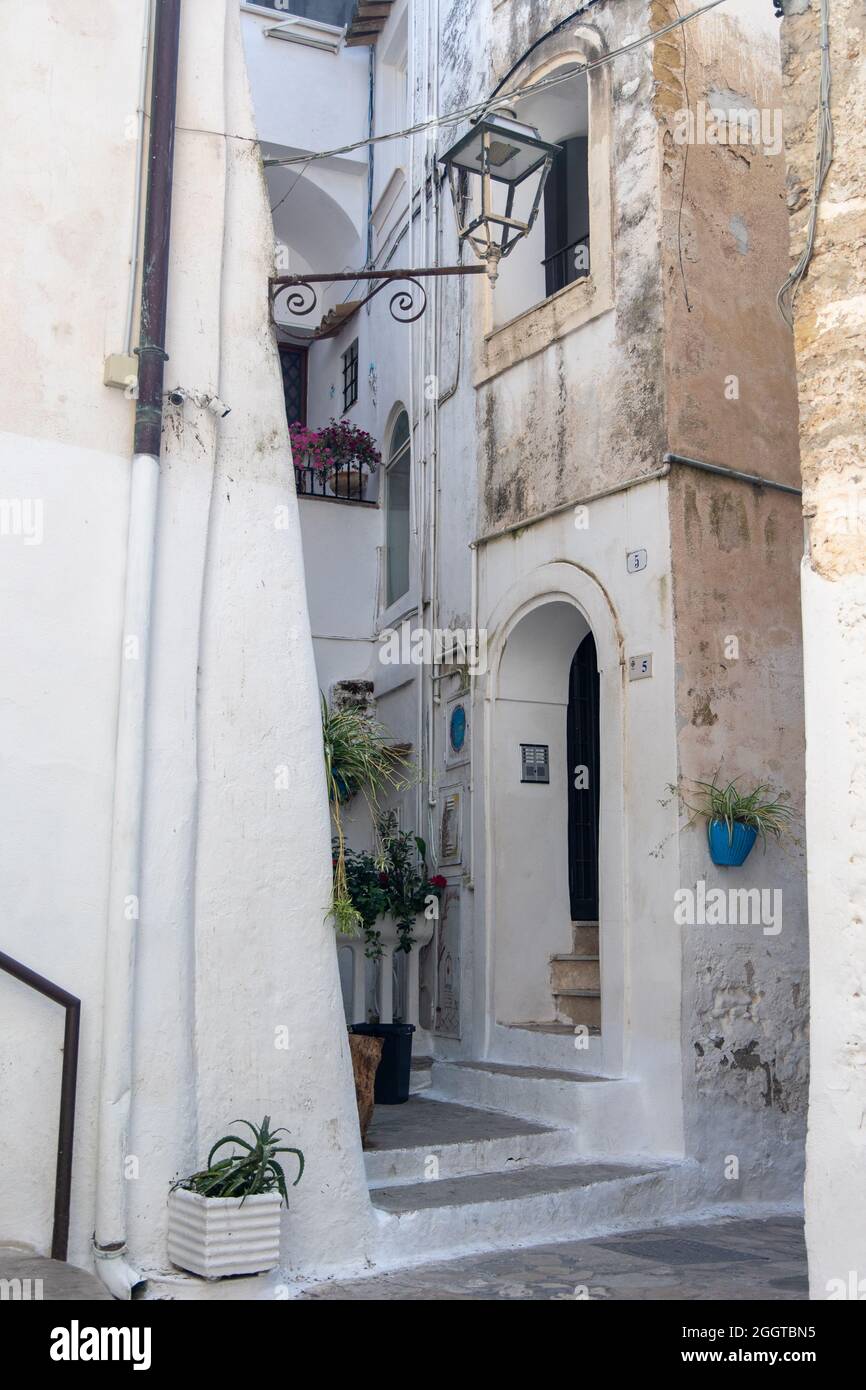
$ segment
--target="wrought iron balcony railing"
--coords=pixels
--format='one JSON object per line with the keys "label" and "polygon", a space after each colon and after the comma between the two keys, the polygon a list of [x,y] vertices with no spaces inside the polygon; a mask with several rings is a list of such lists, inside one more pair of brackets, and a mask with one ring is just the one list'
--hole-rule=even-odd
{"label": "wrought iron balcony railing", "polygon": [[370,505],[375,505],[375,479],[364,464],[352,462],[335,467],[327,468],[295,465],[295,477],[298,496]]}
{"label": "wrought iron balcony railing", "polygon": [[546,284],[546,292],[549,296],[577,280],[585,278],[590,274],[589,257],[589,236],[587,235],[552,253],[541,262],[545,268]]}

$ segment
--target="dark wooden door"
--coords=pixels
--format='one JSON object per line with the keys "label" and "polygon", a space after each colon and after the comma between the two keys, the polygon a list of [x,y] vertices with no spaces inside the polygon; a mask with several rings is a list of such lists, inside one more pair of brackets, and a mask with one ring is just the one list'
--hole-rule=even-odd
{"label": "dark wooden door", "polygon": [[572,921],[598,921],[598,845],[600,786],[599,699],[599,680],[596,649],[593,637],[590,632],[582,641],[573,659],[570,676],[567,735],[569,780],[568,801],[569,882]]}

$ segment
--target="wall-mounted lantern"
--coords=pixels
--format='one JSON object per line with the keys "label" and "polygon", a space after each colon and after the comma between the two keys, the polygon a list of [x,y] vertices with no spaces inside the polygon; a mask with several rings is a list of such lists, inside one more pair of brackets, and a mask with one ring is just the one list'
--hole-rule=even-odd
{"label": "wall-mounted lantern", "polygon": [[[481,263],[400,269],[373,269],[276,276],[270,280],[271,319],[278,324],[277,306],[279,297],[285,295],[285,307],[291,315],[309,316],[317,305],[316,283],[350,282],[349,300],[340,305],[338,315],[328,314],[312,337],[330,336],[386,287],[400,280],[404,285],[390,297],[390,313],[397,322],[414,323],[425,311],[427,298],[422,281],[432,277],[486,273],[495,283],[500,262],[532,229],[538,213],[547,177],[560,146],[544,141],[535,128],[517,121],[511,112],[498,112],[482,115],[440,160],[447,171],[461,240],[467,240]],[[480,215],[465,223],[461,172],[480,178]],[[519,190],[523,206],[531,202],[529,213],[522,218],[515,215],[515,200]],[[496,195],[505,208],[499,212],[494,202]],[[266,166],[284,161],[266,158]],[[357,287],[369,284],[371,288],[360,293]],[[504,192],[494,187],[503,184]]]}
{"label": "wall-mounted lantern", "polygon": [[[530,233],[537,217],[546,181],[559,146],[543,140],[536,128],[519,122],[509,113],[495,112],[481,117],[440,159],[447,172],[461,241],[468,241],[477,257],[484,262],[491,282],[496,281],[500,260],[507,256],[519,240]],[[467,222],[460,178],[461,170],[480,179],[480,213]],[[532,205],[527,216],[520,218],[514,215],[515,196],[525,186]],[[495,184],[505,185],[504,211],[497,211],[494,205],[496,195]]]}

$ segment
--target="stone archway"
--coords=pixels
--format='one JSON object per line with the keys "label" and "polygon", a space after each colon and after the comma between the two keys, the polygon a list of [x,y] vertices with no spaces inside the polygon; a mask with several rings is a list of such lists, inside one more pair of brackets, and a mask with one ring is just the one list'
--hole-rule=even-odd
{"label": "stone archway", "polygon": [[[625,905],[623,783],[623,660],[621,635],[607,595],[591,574],[574,565],[558,561],[523,576],[496,607],[490,629],[490,663],[485,685],[485,946],[488,1020],[486,1045],[523,1024],[555,1025],[559,1013],[552,994],[551,957],[573,953],[568,854],[568,710],[571,666],[582,640],[591,633],[596,648],[599,689],[599,796],[598,878],[603,1031],[591,1049],[591,1061],[613,1075],[622,1068],[625,979]],[[548,782],[522,781],[521,743],[547,749]]]}

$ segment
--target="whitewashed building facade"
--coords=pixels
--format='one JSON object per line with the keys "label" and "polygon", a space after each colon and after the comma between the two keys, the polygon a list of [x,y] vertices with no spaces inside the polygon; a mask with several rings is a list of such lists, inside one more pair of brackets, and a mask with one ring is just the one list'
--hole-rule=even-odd
{"label": "whitewashed building facade", "polygon": [[[781,102],[778,33],[770,7],[738,0],[677,30],[674,0],[299,1],[295,6],[184,0],[166,383],[181,399],[166,406],[150,647],[141,890],[127,1093],[107,1095],[99,1080],[113,982],[104,972],[125,551],[131,402],[102,384],[103,359],[121,352],[137,166],[135,107],[146,5],[86,4],[91,28],[75,37],[46,0],[6,24],[5,43],[68,73],[56,100],[77,115],[65,138],[81,158],[59,159],[50,111],[32,135],[53,190],[20,168],[12,254],[32,258],[4,330],[4,496],[44,498],[44,543],[0,548],[18,603],[10,609],[12,796],[5,801],[13,908],[3,949],[76,993],[86,1003],[71,1258],[122,1261],[127,1285],[190,1290],[165,1259],[164,1192],[235,1114],[287,1123],[309,1162],[287,1218],[283,1274],[313,1274],[672,1219],[714,1208],[772,1209],[800,1201],[807,1080],[808,962],[803,829],[736,869],[716,869],[674,791],[682,779],[768,781],[803,806],[803,730],[798,571],[802,545],[793,346],[774,302],[788,263],[782,144],[679,141],[683,113],[700,103],[775,112]],[[329,829],[319,746],[317,687],[330,698],[349,684],[413,753],[421,776],[397,801],[402,826],[423,836],[449,888],[414,991],[404,960],[396,968],[397,1011],[413,1019],[430,1101],[449,1099],[542,1122],[550,1135],[519,1156],[550,1170],[589,1158],[610,1166],[599,1185],[551,1180],[542,1199],[404,1203],[398,1213],[366,1195],[384,1176],[360,1152],[344,1027],[360,957],[328,923]],[[467,266],[440,158],[467,125],[446,115],[534,84],[514,112],[561,148],[535,228],[502,263],[495,288],[484,275],[419,276],[428,303],[390,304],[404,286],[364,278],[312,283],[318,302],[268,296],[268,278]],[[345,496],[291,458],[287,425],[346,418],[375,437],[384,461],[359,496]],[[17,1043],[7,1113],[27,1115],[34,1076],[55,1085],[57,1037],[31,1042],[31,1000],[0,975]],[[52,1116],[45,1113],[45,1155],[0,1212],[0,1234],[45,1247],[50,1213]],[[128,1107],[123,1153],[99,1239],[99,1114]],[[418,660],[417,634],[471,634],[468,665]],[[370,843],[361,811],[348,816],[350,844]],[[367,1010],[381,1003],[380,972],[368,966]],[[214,395],[232,409],[222,420],[205,404]]]}

